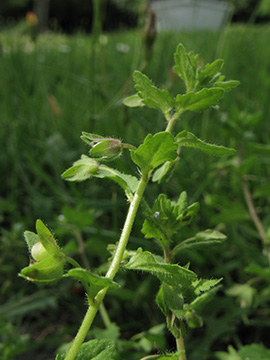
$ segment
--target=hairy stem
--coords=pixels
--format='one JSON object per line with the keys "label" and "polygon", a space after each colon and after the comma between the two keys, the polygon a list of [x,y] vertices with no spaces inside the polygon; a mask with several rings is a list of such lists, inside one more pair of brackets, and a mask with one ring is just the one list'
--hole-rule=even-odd
{"label": "hairy stem", "polygon": [[182,351],[182,352],[179,357],[179,360],[187,360],[185,350],[184,340],[182,335],[178,338],[176,338],[176,342],[177,348],[178,351]]}
{"label": "hairy stem", "polygon": [[174,128],[175,123],[179,118],[184,111],[185,110],[180,109],[179,111],[174,114],[168,119],[168,123],[165,131],[170,132],[172,132],[173,126]]}
{"label": "hairy stem", "polygon": [[[143,194],[148,182],[143,176],[139,183],[136,191],[130,205],[124,225],[114,257],[112,262],[106,275],[106,277],[112,280],[115,276],[120,266],[128,241],[139,205],[141,201]],[[97,294],[94,300],[90,305],[84,318],[80,328],[65,359],[66,360],[74,360],[81,344],[82,344],[92,324],[96,314],[107,292],[108,288],[104,288]]]}

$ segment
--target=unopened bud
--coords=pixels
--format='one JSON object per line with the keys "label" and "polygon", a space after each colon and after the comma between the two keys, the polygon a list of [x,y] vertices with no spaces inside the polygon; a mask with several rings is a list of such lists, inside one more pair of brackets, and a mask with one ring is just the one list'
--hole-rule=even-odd
{"label": "unopened bud", "polygon": [[123,146],[120,140],[112,138],[103,138],[105,139],[98,142],[97,143],[93,141],[91,146],[93,146],[89,153],[92,157],[107,160],[112,160],[120,156],[121,155]]}
{"label": "unopened bud", "polygon": [[31,250],[31,254],[33,258],[33,259],[39,262],[43,260],[49,256],[50,255],[44,247],[41,242],[37,242],[32,248]]}
{"label": "unopened bud", "polygon": [[102,136],[95,134],[83,132],[81,138],[84,141],[91,147],[89,154],[94,158],[96,158],[102,160],[113,160],[121,155],[124,146],[120,140],[119,139],[102,137]]}

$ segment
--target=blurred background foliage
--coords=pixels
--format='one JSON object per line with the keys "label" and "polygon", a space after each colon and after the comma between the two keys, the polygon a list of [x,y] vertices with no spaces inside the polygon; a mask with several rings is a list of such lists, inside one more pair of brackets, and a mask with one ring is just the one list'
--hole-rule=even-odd
{"label": "blurred background foliage", "polygon": [[[157,85],[170,91],[173,95],[183,91],[183,86],[172,70],[174,52],[178,43],[182,41],[186,48],[200,54],[201,65],[220,57],[225,60],[224,72],[227,78],[240,80],[241,85],[225,96],[218,111],[213,109],[202,114],[187,114],[177,125],[176,131],[189,130],[207,141],[237,149],[236,157],[214,159],[194,150],[183,150],[181,160],[171,181],[160,185],[151,184],[145,195],[150,206],[161,191],[175,200],[183,189],[187,191],[190,203],[199,200],[201,209],[194,224],[179,235],[183,238],[192,236],[198,231],[213,227],[227,234],[228,240],[220,246],[201,251],[180,254],[177,260],[182,265],[189,261],[193,270],[204,277],[223,277],[223,288],[204,311],[205,326],[187,333],[188,360],[237,359],[235,349],[244,349],[244,345],[255,343],[270,348],[268,332],[270,325],[269,309],[270,297],[269,289],[270,197],[270,130],[269,25],[232,25],[218,32],[208,31],[157,34],[151,57],[144,63],[142,30],[134,28],[127,31],[104,32],[97,37],[81,32],[70,36],[61,33],[65,28],[58,19],[54,26],[57,31],[41,34],[34,42],[26,28],[19,25],[12,27],[9,18],[18,19],[34,6],[30,1],[1,1],[0,14],[5,14],[5,25],[0,34],[0,141],[3,150],[0,154],[0,166],[2,177],[0,185],[0,340],[0,358],[22,360],[32,358],[39,360],[52,359],[60,344],[71,341],[81,321],[86,305],[86,299],[81,287],[70,280],[64,280],[55,287],[38,287],[18,278],[17,273],[28,264],[27,249],[23,239],[23,230],[34,230],[35,219],[41,218],[54,232],[62,248],[85,266],[103,275],[109,253],[106,246],[117,241],[127,208],[127,203],[121,190],[113,183],[97,179],[80,184],[64,183],[60,174],[88,148],[80,140],[81,130],[108,136],[115,136],[137,146],[147,134],[164,129],[164,118],[152,109],[127,109],[122,104],[123,98],[133,93],[132,71],[144,65],[144,71]],[[134,360],[159,350],[174,349],[175,344],[163,325],[163,317],[154,302],[159,283],[150,276],[120,271],[116,280],[122,286],[120,290],[111,290],[105,302],[110,320],[103,316],[97,318],[88,338],[103,337],[119,339],[119,351],[122,359]],[[159,249],[153,241],[143,238],[140,230],[145,216],[142,212],[137,219],[129,245],[132,250],[140,246],[158,253]],[[135,26],[140,2],[119,1],[110,2],[119,9],[135,14]],[[114,164],[122,171],[137,173],[128,156],[124,156]],[[250,6],[248,20],[255,8],[253,1],[235,2],[237,11],[247,10],[243,3]],[[80,17],[69,11],[70,23],[76,18],[81,29]],[[51,1],[52,8],[64,6],[63,1]],[[92,2],[81,1],[78,13]],[[75,6],[76,1],[64,1],[66,6]],[[69,32],[76,28],[70,25]]]}
{"label": "blurred background foliage", "polygon": [[[49,28],[54,31],[56,30],[69,33],[76,31],[85,31],[89,32],[92,28],[93,10],[95,3],[100,3],[102,7],[104,28],[106,30],[114,30],[132,28],[137,26],[140,14],[144,7],[150,1],[144,0],[80,0],[79,6],[77,0],[1,0],[0,7],[0,25],[14,25],[14,23],[24,18],[27,11],[36,11],[39,6],[48,6],[49,12]],[[255,22],[257,23],[268,22],[270,17],[270,5],[269,0],[228,0],[233,6],[232,22]]]}

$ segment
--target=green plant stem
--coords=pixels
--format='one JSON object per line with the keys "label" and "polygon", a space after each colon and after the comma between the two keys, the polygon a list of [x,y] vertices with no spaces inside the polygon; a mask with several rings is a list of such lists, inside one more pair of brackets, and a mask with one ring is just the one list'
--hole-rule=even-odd
{"label": "green plant stem", "polygon": [[184,340],[182,336],[182,335],[178,338],[176,338],[177,349],[178,351],[182,351],[182,353],[180,355],[179,360],[187,360],[185,350]]}
{"label": "green plant stem", "polygon": [[100,305],[104,296],[105,296],[107,289],[102,289],[97,296],[102,297],[102,298],[99,303],[97,300],[96,302],[91,304],[88,309],[78,332],[75,337],[66,357],[65,360],[74,360],[80,347],[84,340],[94,319]]}
{"label": "green plant stem", "polygon": [[109,279],[113,280],[113,279],[119,268],[121,263],[124,252],[126,248],[127,244],[132,228],[138,208],[142,198],[145,189],[147,185],[148,181],[142,176],[139,183],[131,203],[129,209],[124,226],[117,248],[112,262],[110,267],[106,275]]}
{"label": "green plant stem", "polygon": [[[112,262],[106,275],[109,279],[113,280],[116,274],[119,269],[128,241],[139,205],[141,201],[143,194],[148,182],[146,178],[142,177],[139,182],[137,189],[131,202],[117,248]],[[78,351],[86,336],[92,324],[98,310],[107,292],[108,288],[104,288],[97,294],[94,300],[90,305],[84,318],[80,328],[65,359],[66,360],[74,360]]]}
{"label": "green plant stem", "polygon": [[172,132],[172,130],[176,121],[178,120],[181,115],[181,114],[185,111],[181,109],[178,111],[173,115],[169,118],[167,126],[165,131],[170,132]]}

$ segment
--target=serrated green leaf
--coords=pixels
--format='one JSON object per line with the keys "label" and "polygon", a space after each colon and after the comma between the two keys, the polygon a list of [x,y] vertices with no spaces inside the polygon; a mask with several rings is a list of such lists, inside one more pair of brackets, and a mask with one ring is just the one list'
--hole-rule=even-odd
{"label": "serrated green leaf", "polygon": [[202,308],[206,303],[212,299],[214,295],[221,287],[221,284],[220,286],[216,286],[203,293],[195,298],[185,309],[186,311],[193,310],[198,310]]}
{"label": "serrated green leaf", "polygon": [[217,279],[198,279],[193,282],[194,292],[196,296],[197,296],[204,292],[208,291],[212,288],[219,284],[222,280],[224,278],[221,278]]}
{"label": "serrated green leaf", "polygon": [[174,160],[177,156],[176,151],[178,147],[174,142],[174,138],[170,133],[166,132],[160,132],[153,135],[149,134],[145,139],[143,144],[139,146],[136,151],[131,152],[131,157],[134,163],[139,166],[143,175],[146,176],[155,168],[159,166],[166,161],[170,161]]}
{"label": "serrated green leaf", "polygon": [[177,203],[178,211],[177,209],[178,215],[185,211],[185,210],[187,207],[187,195],[186,191],[182,191],[178,199]]}
{"label": "serrated green leaf", "polygon": [[143,99],[137,94],[130,96],[126,98],[123,100],[123,104],[129,107],[142,107],[146,105],[143,103]]}
{"label": "serrated green leaf", "polygon": [[80,160],[74,162],[73,166],[68,169],[62,174],[62,178],[68,181],[83,181],[90,178],[92,176],[97,173],[99,164],[94,160],[85,155],[82,155]]}
{"label": "serrated green leaf", "polygon": [[108,167],[104,165],[100,165],[99,172],[95,175],[93,176],[100,178],[108,178],[114,181],[120,185],[125,192],[129,200],[131,199],[133,195],[137,188],[139,180],[135,177],[127,174],[122,173],[119,171],[115,169]]}
{"label": "serrated green leaf", "polygon": [[182,44],[178,44],[176,52],[174,55],[175,63],[174,70],[178,75],[184,82],[186,86],[187,90],[187,92],[192,91],[196,81],[196,74],[198,57],[194,56],[194,54],[192,53],[188,54],[185,48]]}
{"label": "serrated green leaf", "polygon": [[177,245],[175,247],[172,251],[172,256],[176,255],[180,252],[187,249],[200,247],[201,246],[206,246],[218,244],[226,240],[226,235],[225,235],[220,232],[216,230],[207,229],[207,230],[200,232],[195,235],[195,237],[190,238],[183,241]]}
{"label": "serrated green leaf", "polygon": [[153,238],[159,240],[164,245],[171,241],[170,237],[169,237],[164,228],[159,222],[152,218],[153,219],[146,219],[143,224],[142,231],[142,232],[145,236],[145,238]]}
{"label": "serrated green leaf", "polygon": [[182,192],[179,197],[177,202],[170,201],[164,194],[160,194],[158,198],[155,202],[152,211],[144,222],[142,229],[142,233],[144,234],[146,238],[154,238],[160,241],[163,246],[170,242],[173,235],[175,233],[183,227],[189,224],[197,213],[199,209],[199,204],[195,203],[187,207],[187,194],[184,192]]}
{"label": "serrated green leaf", "polygon": [[[175,56],[175,64],[174,69],[180,78],[184,80],[186,87],[188,93],[199,91],[206,88],[210,89],[213,88],[221,88],[225,91],[228,91],[240,83],[237,81],[224,81],[225,76],[220,73],[224,63],[222,59],[218,59],[213,62],[209,64],[206,64],[204,68],[200,68],[198,61],[198,55],[196,55],[192,52],[188,53],[182,44],[179,44],[176,51]],[[191,110],[194,111],[201,111],[199,110]]]}
{"label": "serrated green leaf", "polygon": [[215,82],[215,87],[219,87],[223,89],[223,90],[227,92],[231,90],[233,88],[239,85],[240,83],[239,81],[235,80],[230,80],[226,81],[219,81]]}
{"label": "serrated green leaf", "polygon": [[199,83],[199,88],[206,87],[208,87],[210,83],[211,85],[212,80],[221,70],[223,68],[224,62],[222,59],[218,59],[213,62],[209,64],[206,64],[204,68],[199,71],[198,74],[197,78]]}
{"label": "serrated green leaf", "polygon": [[119,285],[113,281],[108,278],[94,274],[91,273],[85,269],[81,268],[75,268],[70,270],[63,276],[66,277],[73,277],[80,281],[83,285],[85,288],[90,299],[92,300],[101,289],[109,287],[119,287]]}
{"label": "serrated green leaf", "polygon": [[153,254],[147,251],[143,251],[140,247],[134,256],[131,257],[129,261],[124,267],[131,270],[138,270],[147,272],[152,274],[159,278],[160,282],[165,282],[170,285],[179,287],[189,285],[192,281],[196,279],[196,274],[193,272],[185,268],[175,264],[167,264],[157,261],[153,255]]}
{"label": "serrated green leaf", "polygon": [[[134,71],[133,76],[135,83],[135,87],[138,91],[138,95],[142,100],[143,104],[151,108],[157,109],[162,111],[165,115],[168,114],[173,107],[173,101],[169,93],[165,90],[161,90],[153,85],[150,79],[145,75],[138,71]],[[135,102],[139,103],[136,97]],[[134,101],[134,97],[133,100]]]}
{"label": "serrated green leaf", "polygon": [[203,89],[198,92],[190,92],[186,94],[181,95],[181,94],[177,95],[175,99],[175,106],[177,110],[181,109],[185,111],[189,110],[190,111],[198,112],[209,109],[211,107],[217,105],[224,94],[224,90],[221,88],[214,87],[216,88]]}
{"label": "serrated green leaf", "polygon": [[75,360],[102,360],[106,359],[111,360],[116,360],[118,357],[116,343],[114,340],[106,339],[95,339],[87,342],[81,345],[77,354],[75,358]]}
{"label": "serrated green leaf", "polygon": [[214,155],[217,156],[225,156],[234,154],[236,152],[234,149],[212,144],[207,143],[202,140],[198,138],[192,133],[185,130],[176,135],[175,140],[176,142],[179,146],[190,147],[198,149],[208,154]]}
{"label": "serrated green leaf", "polygon": [[163,298],[165,303],[167,307],[178,319],[182,319],[184,314],[183,310],[184,304],[184,300],[181,294],[178,292],[176,287],[173,287],[165,283],[163,285]]}

